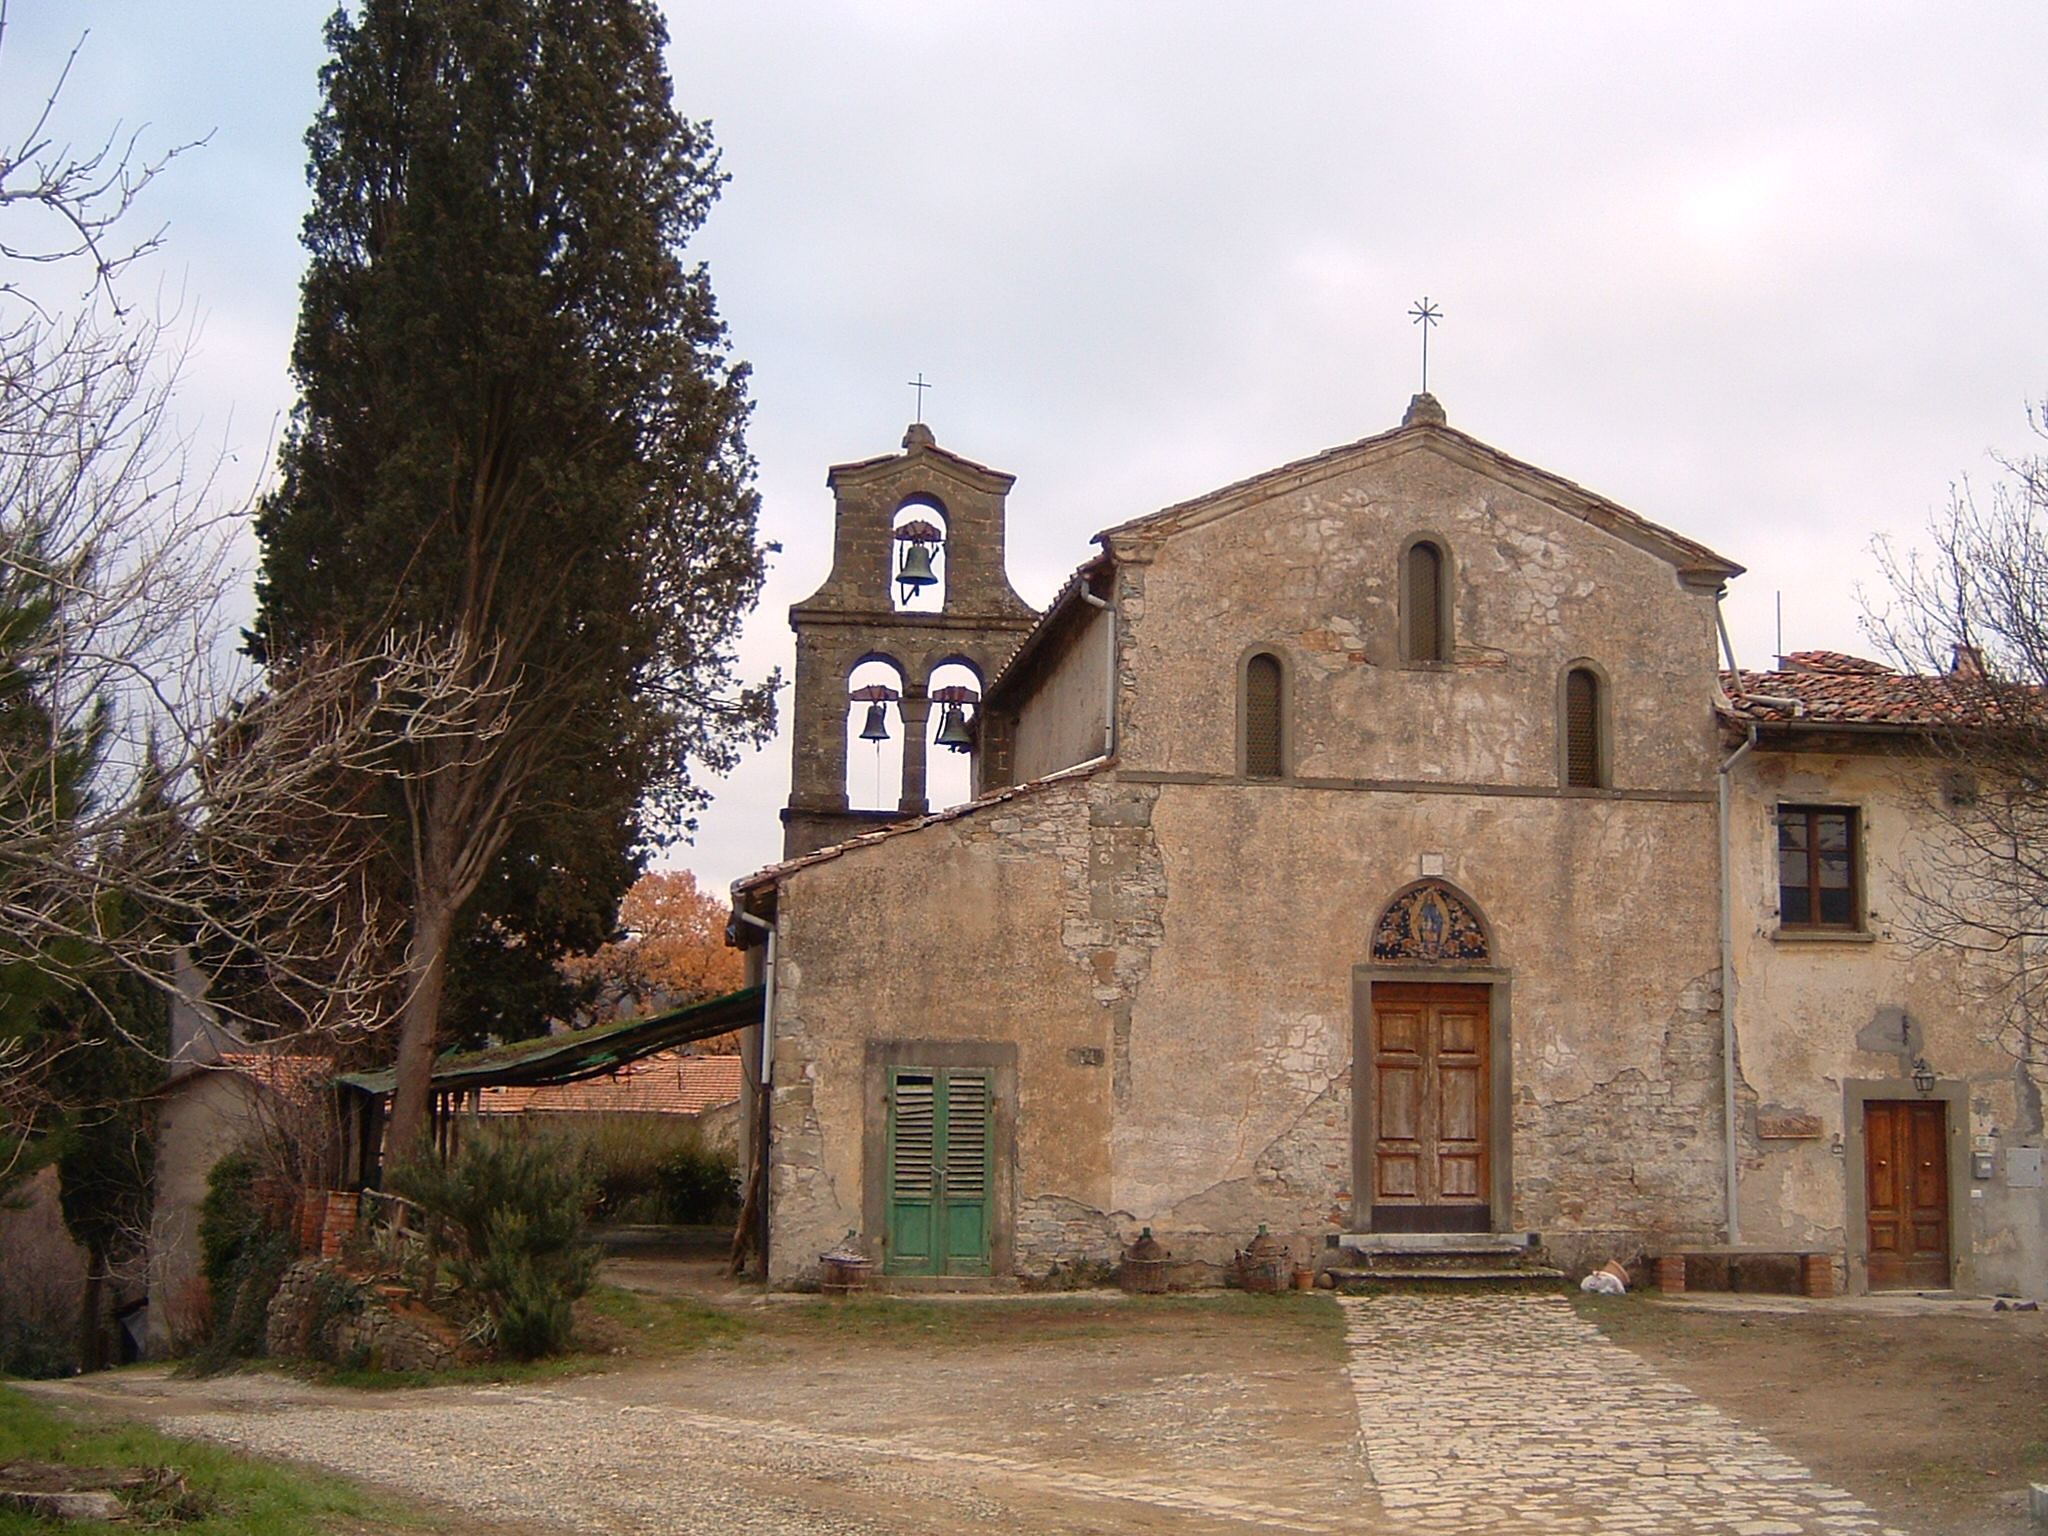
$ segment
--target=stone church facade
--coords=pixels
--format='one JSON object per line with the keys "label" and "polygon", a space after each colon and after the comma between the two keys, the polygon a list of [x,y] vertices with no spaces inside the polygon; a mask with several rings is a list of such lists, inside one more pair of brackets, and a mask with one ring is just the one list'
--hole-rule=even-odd
{"label": "stone church facade", "polygon": [[[1720,672],[1716,600],[1739,567],[1705,547],[1450,427],[1433,398],[1418,396],[1400,427],[1116,527],[1040,616],[1015,599],[1000,564],[1006,476],[957,457],[915,427],[900,454],[835,469],[837,564],[823,590],[791,613],[799,642],[786,860],[734,886],[756,966],[773,981],[753,1112],[765,1174],[770,1280],[803,1284],[850,1231],[887,1274],[1041,1278],[1109,1263],[1143,1229],[1214,1274],[1262,1223],[1306,1263],[1341,1266],[1350,1251],[1532,1242],[1557,1265],[1753,1244],[1830,1254],[1847,1284],[1894,1283],[1877,1159],[1941,1152],[1942,1284],[2025,1286],[2040,1271],[2042,1198],[2017,1160],[1977,1159],[2041,1144],[2023,1077],[1870,913],[1884,880],[1861,840],[1913,835],[1891,812],[1910,730],[1880,753],[1844,719],[1822,735],[1790,694]],[[907,734],[896,810],[853,812],[844,792],[852,669],[880,660],[903,679],[884,708]],[[942,659],[973,671],[976,799],[931,812],[921,775],[933,719],[924,680]],[[908,507],[945,543],[945,603],[914,613],[889,597]],[[1889,1236],[1927,1247],[1933,1186],[1924,1175]],[[1837,888],[1843,835],[1859,842],[1849,908]]]}

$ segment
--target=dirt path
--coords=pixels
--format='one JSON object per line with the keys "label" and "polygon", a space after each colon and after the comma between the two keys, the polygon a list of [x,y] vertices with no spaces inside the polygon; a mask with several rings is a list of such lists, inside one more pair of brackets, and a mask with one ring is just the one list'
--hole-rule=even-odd
{"label": "dirt path", "polygon": [[[1395,1360],[1395,1309],[1352,1313],[1354,1345],[1374,1350],[1373,1370],[1348,1370],[1343,1318],[1329,1298],[1229,1296],[1149,1302],[1084,1300],[752,1308],[731,1341],[568,1381],[364,1393],[257,1372],[194,1383],[144,1369],[38,1388],[257,1452],[318,1463],[461,1511],[457,1526],[670,1533],[950,1533],[987,1526],[1023,1533],[1401,1533],[1457,1520],[1457,1510],[1409,1500],[1389,1515],[1360,1438],[1362,1411],[1388,1475],[1402,1444],[1362,1396],[1391,1402],[1423,1379]],[[1631,1297],[1590,1311],[1608,1333],[1744,1427],[1801,1463],[1913,1536],[2022,1536],[2027,1527],[2013,1496],[2031,1465],[2048,1472],[2048,1334],[2041,1315],[1890,1317],[1837,1308],[1779,1313],[1688,1312]],[[1542,1425],[1549,1404],[1607,1378],[1631,1406],[1651,1398],[1649,1370],[1626,1358],[1571,1376],[1532,1364],[1511,1394]],[[1585,1529],[1693,1530],[1676,1485],[1646,1496],[1636,1467],[1629,1498],[1645,1504],[1633,1526],[1598,1517],[1617,1500],[1594,1488]],[[1422,1394],[1464,1414],[1408,1459],[1425,1474],[1457,1435],[1495,1431],[1463,1408],[1490,1401],[1483,1380]],[[1442,1345],[1443,1369],[1483,1374],[1511,1350]],[[1869,1527],[1851,1500],[1828,1510],[1843,1531]],[[1456,1503],[1473,1493],[1416,1485]],[[1747,1496],[1757,1480],[1736,1480],[1724,1493]]]}
{"label": "dirt path", "polygon": [[1585,1308],[1611,1336],[1834,1482],[1839,1483],[1918,1536],[2031,1536],[2024,1495],[2028,1481],[2048,1481],[2048,1312],[1994,1312],[1989,1301],[1825,1301],[1730,1296],[1693,1298],[1684,1306],[1630,1297]]}
{"label": "dirt path", "polygon": [[[938,1317],[929,1345],[898,1324],[876,1339],[794,1339],[774,1332],[672,1361],[550,1386],[448,1387],[363,1395],[256,1373],[188,1384],[148,1370],[61,1387],[59,1394],[155,1418],[165,1429],[340,1470],[489,1519],[603,1531],[781,1533],[954,1532],[991,1524],[1022,1532],[1372,1532],[1383,1527],[1363,1464],[1340,1350],[1289,1347],[1300,1327],[1271,1328],[1195,1304],[1141,1318],[1123,1308],[1047,1305],[980,1319],[963,1339]],[[1286,1306],[1332,1314],[1322,1331],[1334,1334],[1334,1306],[1320,1298]]]}

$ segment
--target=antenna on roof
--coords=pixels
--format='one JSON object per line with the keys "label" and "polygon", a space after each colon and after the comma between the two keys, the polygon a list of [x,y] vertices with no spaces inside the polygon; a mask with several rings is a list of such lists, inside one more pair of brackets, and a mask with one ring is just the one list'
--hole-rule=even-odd
{"label": "antenna on roof", "polygon": [[1777,589],[1774,594],[1776,609],[1776,627],[1775,654],[1782,670],[1784,654],[1782,589]]}

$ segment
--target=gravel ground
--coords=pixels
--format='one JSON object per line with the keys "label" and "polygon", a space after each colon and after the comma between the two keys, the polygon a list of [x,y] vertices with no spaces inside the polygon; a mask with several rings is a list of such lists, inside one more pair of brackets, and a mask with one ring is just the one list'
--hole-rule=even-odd
{"label": "gravel ground", "polygon": [[834,1536],[945,1533],[981,1528],[1093,1536],[1115,1533],[1371,1532],[1384,1528],[1362,1457],[1341,1359],[1274,1360],[1271,1334],[1034,1339],[1022,1336],[927,1351],[895,1341],[828,1341],[814,1348],[766,1339],[551,1386],[452,1386],[371,1394],[316,1386],[261,1372],[187,1383],[150,1369],[43,1388],[55,1396],[150,1417],[166,1430],[336,1470],[450,1507],[474,1522],[579,1531]]}

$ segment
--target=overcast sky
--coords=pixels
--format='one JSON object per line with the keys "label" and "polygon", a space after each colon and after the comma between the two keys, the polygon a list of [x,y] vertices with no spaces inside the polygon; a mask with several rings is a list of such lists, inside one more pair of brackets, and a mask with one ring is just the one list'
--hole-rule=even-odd
{"label": "overcast sky", "polygon": [[[1224,4],[1075,1],[671,4],[671,66],[682,111],[712,120],[732,182],[700,241],[739,356],[751,362],[765,534],[784,546],[744,647],[750,672],[789,663],[786,609],[822,580],[829,552],[828,464],[893,451],[913,410],[912,375],[935,382],[925,411],[943,446],[1014,473],[1009,562],[1019,591],[1042,604],[1103,527],[1397,422],[1417,382],[1416,336],[1403,311],[1425,293],[1442,306],[1430,379],[1453,424],[1712,546],[1748,567],[1728,604],[1741,659],[1766,664],[1781,590],[1786,648],[1868,649],[1856,622],[1878,532],[1912,538],[1960,475],[1989,476],[1991,450],[2027,451],[2026,406],[2048,390],[2048,7],[2031,4]],[[0,132],[10,132],[87,31],[59,120],[80,141],[118,119],[156,146],[212,135],[151,189],[144,215],[168,226],[153,272],[203,323],[183,402],[188,419],[259,475],[291,393],[284,368],[296,309],[305,127],[315,108],[323,0],[11,0],[0,72]],[[716,887],[778,855],[787,748],[780,742],[727,781],[683,862]]]}

